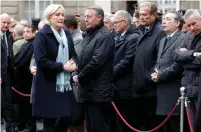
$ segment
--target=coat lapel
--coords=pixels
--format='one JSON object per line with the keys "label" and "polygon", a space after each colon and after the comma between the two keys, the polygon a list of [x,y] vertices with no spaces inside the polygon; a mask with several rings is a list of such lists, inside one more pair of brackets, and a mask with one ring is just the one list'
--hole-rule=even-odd
{"label": "coat lapel", "polygon": [[159,57],[162,55],[165,43],[166,43],[166,37],[162,39],[160,43],[159,50]]}
{"label": "coat lapel", "polygon": [[177,31],[173,36],[167,43],[165,47],[163,47],[163,51],[162,54],[172,45],[180,34],[180,31]]}

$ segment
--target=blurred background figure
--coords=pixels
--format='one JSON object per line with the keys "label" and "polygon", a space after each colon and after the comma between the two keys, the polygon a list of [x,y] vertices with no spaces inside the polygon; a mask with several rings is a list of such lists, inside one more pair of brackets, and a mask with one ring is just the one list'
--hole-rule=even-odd
{"label": "blurred background figure", "polygon": [[[29,70],[29,67],[30,63],[33,53],[33,45],[32,45],[35,35],[36,31],[34,27],[29,25],[24,27],[24,32],[23,34],[24,38],[27,42],[21,46],[20,50],[19,51],[15,56],[14,61],[14,65],[16,69],[16,83],[15,88],[21,92],[26,94],[30,94],[32,82],[32,76]],[[36,132],[36,122],[35,118],[32,117],[32,107],[30,103],[30,97],[24,97],[20,95],[15,93],[13,97],[16,104],[18,104],[18,115],[19,121],[18,126],[18,130],[24,130],[21,132]]]}
{"label": "blurred background figure", "polygon": [[20,21],[20,25],[21,24],[25,26],[26,25],[30,25],[29,21],[25,19],[21,19]]}
{"label": "blurred background figure", "polygon": [[41,30],[45,24],[44,21],[40,21],[38,25],[38,30]]}
{"label": "blurred background figure", "polygon": [[9,27],[9,31],[12,33],[14,30],[15,26],[19,23],[16,19],[12,18],[11,17],[11,22]]}
{"label": "blurred background figure", "polygon": [[19,25],[18,23],[15,27],[12,36],[13,34],[14,43],[13,44],[13,48],[14,56],[17,54],[20,49],[22,45],[26,43],[26,39],[25,41],[23,35],[24,29],[24,25],[23,25],[19,23]]}
{"label": "blurred background figure", "polygon": [[[79,57],[81,53],[82,45],[82,41],[83,39],[82,34],[78,26],[79,21],[78,20],[74,15],[70,14],[66,15],[65,14],[64,21],[64,25],[71,33],[72,38],[74,43],[74,47],[76,52],[78,56]],[[84,110],[81,103],[80,98],[80,89],[78,89],[78,85],[74,83],[73,86],[73,90],[78,104],[76,104],[76,109],[75,107],[76,114],[73,118],[73,120],[74,120],[71,128],[68,128],[68,132],[84,132]],[[76,74],[76,72],[72,73],[75,74]]]}
{"label": "blurred background figure", "polygon": [[117,35],[117,33],[114,29],[114,22],[113,24],[114,20],[113,16],[115,15],[109,13],[105,13],[104,16],[104,26],[107,27],[107,28],[110,32],[113,38]]}
{"label": "blurred background figure", "polygon": [[133,15],[133,24],[137,27],[141,26],[140,25],[139,12],[140,11],[136,10]]}

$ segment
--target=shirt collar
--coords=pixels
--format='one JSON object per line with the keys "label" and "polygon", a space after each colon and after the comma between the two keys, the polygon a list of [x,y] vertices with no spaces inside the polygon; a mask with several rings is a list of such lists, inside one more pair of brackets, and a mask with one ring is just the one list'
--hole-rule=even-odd
{"label": "shirt collar", "polygon": [[168,34],[168,37],[174,37],[172,36],[179,30],[177,30],[170,35],[170,36]]}
{"label": "shirt collar", "polygon": [[122,34],[121,32],[121,36],[124,36],[126,32],[125,30]]}
{"label": "shirt collar", "polygon": [[1,38],[4,34],[5,36],[5,32],[2,32],[0,29],[0,36]]}

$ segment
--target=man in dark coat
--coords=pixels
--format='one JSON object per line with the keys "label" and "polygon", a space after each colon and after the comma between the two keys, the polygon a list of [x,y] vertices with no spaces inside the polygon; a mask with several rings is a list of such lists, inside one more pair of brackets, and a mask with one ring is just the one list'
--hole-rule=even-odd
{"label": "man in dark coat", "polygon": [[[21,46],[20,50],[19,51],[15,56],[14,61],[14,65],[16,68],[16,83],[15,88],[19,91],[26,94],[30,94],[32,83],[32,75],[29,69],[29,67],[33,53],[33,45],[32,45],[35,34],[35,30],[34,27],[30,26],[25,26],[24,29],[23,37],[27,42]],[[36,123],[34,119],[32,117],[32,107],[30,103],[30,97],[24,97],[20,95],[17,94],[15,100],[18,105],[19,103],[19,120],[18,129],[25,129],[24,131],[28,132],[32,132],[36,131]]]}
{"label": "man in dark coat", "polygon": [[134,112],[137,114],[133,117],[139,122],[136,125],[137,128],[143,130],[147,130],[152,128],[158,124],[157,122],[156,115],[156,88],[154,83],[151,79],[151,75],[149,74],[153,72],[153,69],[156,62],[157,58],[159,44],[161,39],[166,36],[166,34],[163,30],[161,24],[162,23],[157,20],[157,6],[149,2],[144,2],[146,3],[141,3],[139,6],[139,11],[141,26],[139,27],[141,30],[143,34],[139,39],[137,49],[135,54],[135,58],[133,66],[133,84],[132,91],[133,97],[135,97],[136,102],[136,106],[137,106]]}
{"label": "man in dark coat", "polygon": [[[174,53],[174,57],[175,61],[181,64],[183,64],[184,71],[183,76],[181,81],[181,85],[186,88],[187,92],[186,94],[189,98],[191,101],[193,105],[193,107],[197,109],[198,105],[198,95],[199,91],[201,88],[200,82],[201,74],[201,49],[201,17],[199,11],[195,9],[190,9],[188,10],[187,10],[184,16],[185,23],[192,28],[191,29],[190,33],[191,31],[193,33],[192,37],[186,37],[183,45],[182,45],[177,49],[176,49]],[[196,115],[199,116],[199,113]],[[199,124],[198,122],[196,125]]]}
{"label": "man in dark coat", "polygon": [[1,41],[1,102],[2,112],[1,110],[2,117],[5,121],[6,127],[6,132],[14,132],[14,128],[16,124],[16,113],[14,107],[14,106],[12,103],[12,91],[11,86],[13,86],[14,82],[14,78],[13,73],[14,75],[13,58],[13,53],[12,44],[13,40],[11,35],[9,31],[9,25],[11,21],[11,19],[9,15],[4,13],[0,15],[0,25],[1,29],[0,33]]}
{"label": "man in dark coat", "polygon": [[85,12],[85,21],[87,29],[87,34],[84,39],[82,44],[83,46],[79,60],[79,74],[73,77],[75,82],[79,82],[81,91],[81,100],[83,101],[84,105],[85,114],[86,126],[87,131],[92,132],[109,132],[110,126],[109,121],[110,123],[110,115],[112,95],[114,86],[113,85],[113,73],[112,75],[113,70],[112,63],[113,65],[114,47],[114,43],[109,31],[104,25],[103,20],[104,16],[104,12],[100,7],[96,6],[92,6],[87,8]]}
{"label": "man in dark coat", "polygon": [[[180,65],[174,62],[172,55],[175,49],[179,47],[183,42],[183,41],[185,34],[181,32],[182,25],[181,20],[182,22],[182,17],[179,13],[175,11],[170,11],[172,12],[169,12],[164,16],[163,23],[164,30],[167,34],[167,36],[163,38],[160,42],[159,50],[156,64],[154,73],[151,74],[152,78],[154,82],[158,83],[157,88],[157,105],[156,114],[161,116],[162,120],[163,118],[164,120],[171,111],[177,102],[177,101],[180,96],[180,91],[181,83],[180,85],[181,75],[183,71],[182,65]],[[180,113],[178,108],[173,114],[173,115],[167,123],[166,122],[163,128],[164,128],[164,132],[179,132],[180,130],[180,124],[179,126],[180,120]]]}
{"label": "man in dark coat", "polygon": [[[134,120],[135,120],[132,115],[134,107],[133,108],[132,102],[133,104],[132,95],[132,70],[135,53],[137,45],[137,42],[140,36],[139,37],[139,32],[138,28],[132,29],[131,24],[132,19],[130,15],[127,11],[122,10],[115,12],[114,19],[114,26],[115,30],[119,33],[114,39],[115,41],[115,45],[114,66],[114,70],[113,68],[115,87],[115,91],[114,96],[115,102],[117,106],[121,112],[123,116],[131,125],[135,126],[135,124],[133,124]],[[117,130],[115,131],[120,132],[130,132],[131,130],[126,126],[124,124],[121,120],[117,115],[116,121]]]}

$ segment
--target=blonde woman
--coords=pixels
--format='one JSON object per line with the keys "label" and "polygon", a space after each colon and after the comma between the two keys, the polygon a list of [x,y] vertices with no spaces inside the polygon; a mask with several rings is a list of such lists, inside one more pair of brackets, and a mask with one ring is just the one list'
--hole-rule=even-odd
{"label": "blonde woman", "polygon": [[33,115],[35,116],[44,118],[44,132],[66,132],[67,128],[71,123],[72,103],[75,103],[75,99],[70,81],[71,76],[71,72],[76,71],[77,60],[77,56],[75,52],[73,41],[69,32],[63,28],[64,18],[64,8],[62,5],[52,4],[45,9],[44,14],[44,20],[45,24],[43,28],[37,33],[34,42],[34,56],[36,63],[37,67],[35,79],[35,91],[32,97],[33,111]]}

